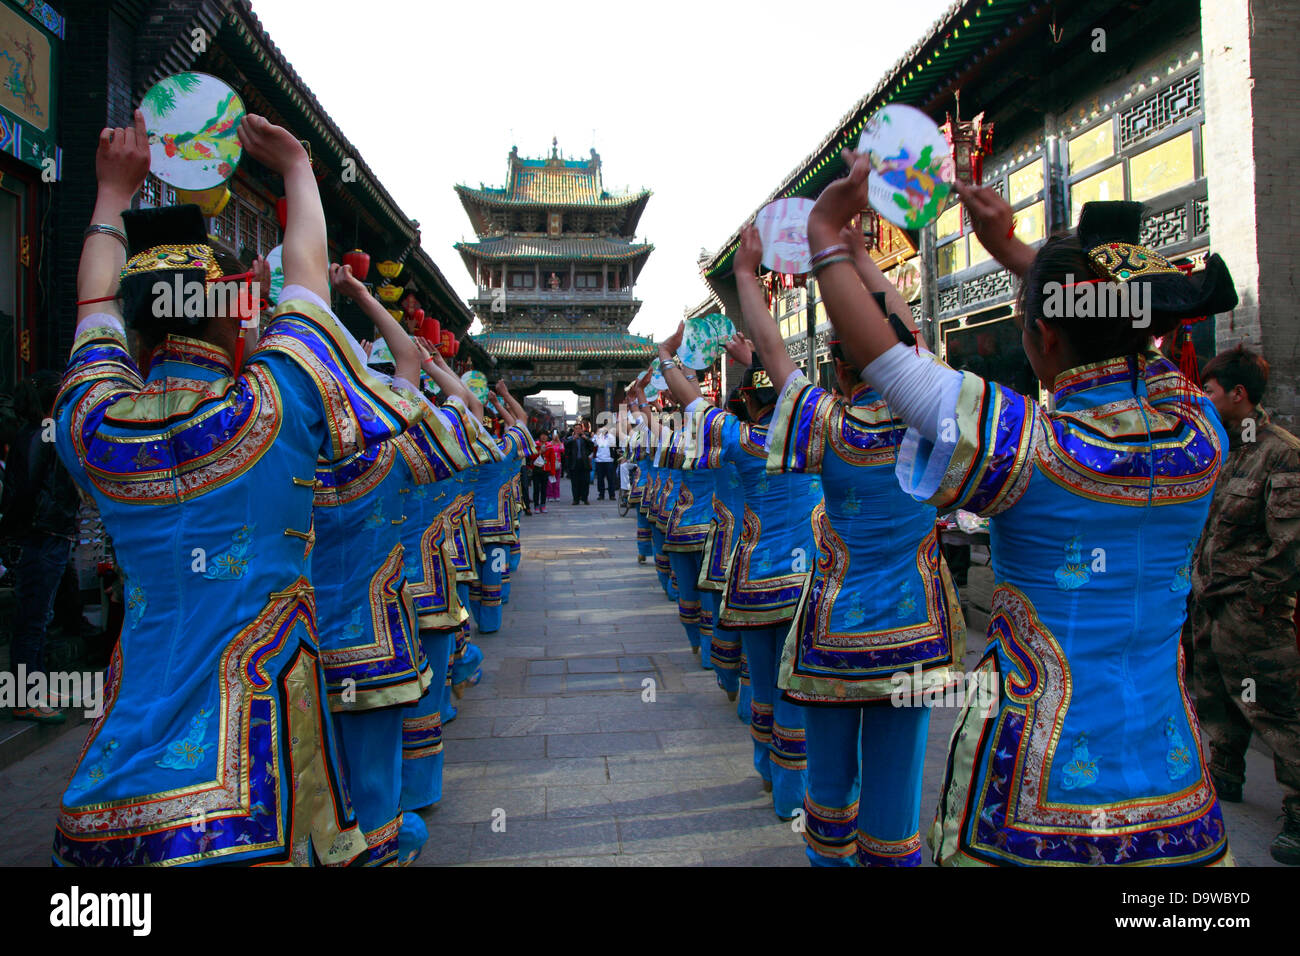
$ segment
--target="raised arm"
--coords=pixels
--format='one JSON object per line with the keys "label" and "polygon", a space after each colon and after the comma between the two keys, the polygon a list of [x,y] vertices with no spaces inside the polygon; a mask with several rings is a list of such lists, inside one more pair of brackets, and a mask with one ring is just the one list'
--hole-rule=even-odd
{"label": "raised arm", "polygon": [[523,423],[527,421],[527,414],[521,404],[514,398],[504,380],[499,380],[495,386],[495,390],[510,410],[517,422]]}
{"label": "raised arm", "polygon": [[513,411],[509,406],[507,402],[494,391],[489,391],[488,396],[488,400],[496,414],[501,418],[506,428],[514,426],[518,421]]}
{"label": "raised arm", "polygon": [[863,284],[868,292],[884,294],[887,313],[897,315],[909,330],[915,328],[915,322],[909,306],[895,285],[887,279],[879,269],[867,248],[860,224],[860,219],[856,217],[841,231],[840,241],[848,247],[856,269]]}
{"label": "raised arm", "polygon": [[417,339],[417,346],[421,355],[421,367],[426,371],[439,387],[444,395],[457,397],[475,417],[482,423],[484,411],[482,404],[451,369],[439,352],[428,347],[432,344]]}
{"label": "raised arm", "polygon": [[77,277],[77,320],[96,313],[106,313],[120,317],[120,312],[113,298],[117,293],[122,269],[126,260],[126,241],[121,213],[130,207],[133,197],[145,180],[150,168],[150,153],[147,129],[142,112],[136,109],[132,128],[106,128],[101,132],[96,155],[97,195],[90,228],[84,241]]}
{"label": "raised arm", "polygon": [[672,335],[658,346],[661,372],[675,400],[684,408],[702,396],[697,383],[686,375],[675,355],[680,346],[684,331],[684,321]]}
{"label": "raised arm", "polygon": [[417,383],[421,358],[420,350],[400,324],[353,274],[350,265],[329,264],[329,276],[334,289],[357,304],[365,315],[371,320],[388,345],[394,358],[395,367],[394,378],[405,380],[413,386]]}
{"label": "raised arm", "polygon": [[[850,254],[829,256],[817,272],[817,280],[828,315],[836,330],[848,358],[857,368],[864,368],[899,341],[865,286]],[[870,163],[867,157],[845,149],[844,158],[852,167],[849,175],[833,183],[822,192],[809,216],[808,227],[809,245],[814,255],[837,244],[843,229],[868,204],[867,185]]]}
{"label": "raised arm", "polygon": [[954,184],[954,189],[969,214],[976,236],[987,251],[1013,274],[1023,280],[1036,256],[1035,250],[1014,236],[1014,217],[1011,205],[992,188],[967,185],[959,182]]}
{"label": "raised arm", "polygon": [[762,242],[756,226],[750,224],[743,229],[733,265],[745,328],[752,335],[758,352],[774,384],[781,387],[797,369],[789,354],[776,323],[766,305],[756,271],[761,260]]}
{"label": "raised arm", "polygon": [[288,131],[255,114],[247,114],[240,123],[238,136],[248,154],[282,176],[284,183],[287,211],[282,250],[282,262],[286,286],[300,285],[328,302],[330,269],[325,218],[316,181],[306,152],[301,143]]}

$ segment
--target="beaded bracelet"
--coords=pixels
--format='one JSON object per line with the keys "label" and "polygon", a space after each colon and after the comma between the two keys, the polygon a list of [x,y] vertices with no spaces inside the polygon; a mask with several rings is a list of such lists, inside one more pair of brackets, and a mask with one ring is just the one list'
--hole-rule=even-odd
{"label": "beaded bracelet", "polygon": [[823,269],[828,266],[834,264],[852,262],[852,257],[844,254],[839,254],[823,260],[810,268],[810,275],[815,276]]}
{"label": "beaded bracelet", "polygon": [[842,253],[846,254],[850,252],[849,247],[843,243],[830,246],[811,256],[809,262],[810,268],[829,256],[836,254]]}

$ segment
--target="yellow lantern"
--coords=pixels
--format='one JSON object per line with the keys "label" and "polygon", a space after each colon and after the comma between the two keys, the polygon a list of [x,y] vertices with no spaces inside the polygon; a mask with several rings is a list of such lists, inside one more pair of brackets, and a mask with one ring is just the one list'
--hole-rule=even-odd
{"label": "yellow lantern", "polygon": [[379,298],[382,302],[389,303],[396,302],[401,296],[403,292],[402,287],[396,286],[386,282],[377,287],[376,292]]}
{"label": "yellow lantern", "polygon": [[231,193],[225,185],[221,185],[204,190],[193,191],[177,189],[175,193],[180,204],[193,204],[198,206],[203,216],[210,218],[220,215],[231,198]]}
{"label": "yellow lantern", "polygon": [[403,269],[403,264],[395,261],[387,260],[376,263],[376,268],[382,277],[386,280],[396,279]]}
{"label": "yellow lantern", "polygon": [[403,314],[400,309],[386,308],[386,311],[396,320],[400,322],[403,318]]}

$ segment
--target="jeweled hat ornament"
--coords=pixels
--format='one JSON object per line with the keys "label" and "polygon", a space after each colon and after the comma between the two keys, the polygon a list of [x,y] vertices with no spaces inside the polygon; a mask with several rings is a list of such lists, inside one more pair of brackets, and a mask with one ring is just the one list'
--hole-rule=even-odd
{"label": "jeweled hat ornament", "polygon": [[159,315],[154,306],[155,286],[159,279],[179,281],[186,290],[191,282],[203,285],[222,279],[234,280],[247,278],[248,274],[228,275],[220,263],[218,253],[209,240],[202,215],[197,206],[187,205],[124,211],[122,215],[127,241],[127,262],[121,274],[119,293],[123,303],[123,315],[128,325],[136,329],[190,327],[204,323],[209,317],[206,308],[195,314],[193,309],[172,308]]}
{"label": "jeweled hat ornament", "polygon": [[1238,304],[1238,297],[1229,269],[1218,254],[1208,255],[1203,271],[1187,275],[1140,241],[1142,203],[1121,201],[1097,201],[1084,204],[1076,234],[1098,279],[1123,284],[1142,283],[1146,288],[1151,327],[1168,330],[1174,322],[1182,323],[1184,338],[1179,362],[1180,372],[1193,383],[1199,386],[1199,369],[1190,331],[1190,324],[1215,314],[1232,310]]}
{"label": "jeweled hat ornament", "polygon": [[1194,275],[1185,275],[1158,253],[1140,242],[1142,203],[1121,201],[1086,202],[1081,212],[1077,233],[1080,244],[1087,254],[1097,279],[1122,283],[1142,282],[1149,288],[1152,316],[1181,320],[1193,320],[1234,309],[1239,300],[1227,266],[1218,254],[1208,256],[1204,270]]}

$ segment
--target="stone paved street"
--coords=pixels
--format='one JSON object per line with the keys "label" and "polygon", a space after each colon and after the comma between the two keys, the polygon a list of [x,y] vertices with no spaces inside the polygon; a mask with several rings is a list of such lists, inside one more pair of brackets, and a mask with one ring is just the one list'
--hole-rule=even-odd
{"label": "stone paved street", "polygon": [[[653,567],[635,561],[635,522],[607,501],[572,507],[566,490],[545,514],[523,518],[524,555],[499,634],[474,638],[486,655],[483,681],[460,701],[460,716],[447,728],[444,800],[423,814],[432,836],[417,865],[805,865],[802,838],[775,818],[751,765],[748,730],[689,649],[675,610],[656,585]],[[0,865],[46,864],[59,798],[83,741],[78,728],[0,772]],[[1232,848],[1239,865],[1274,865],[1266,848],[1279,826],[1280,795],[1269,756],[1251,749],[1245,804],[1224,806]],[[953,711],[936,709],[932,718],[922,812],[923,830],[937,802]],[[970,633],[968,667],[983,646],[983,632]],[[654,681],[655,701],[643,701],[643,681]],[[981,586],[978,571],[972,573],[972,594]]]}

